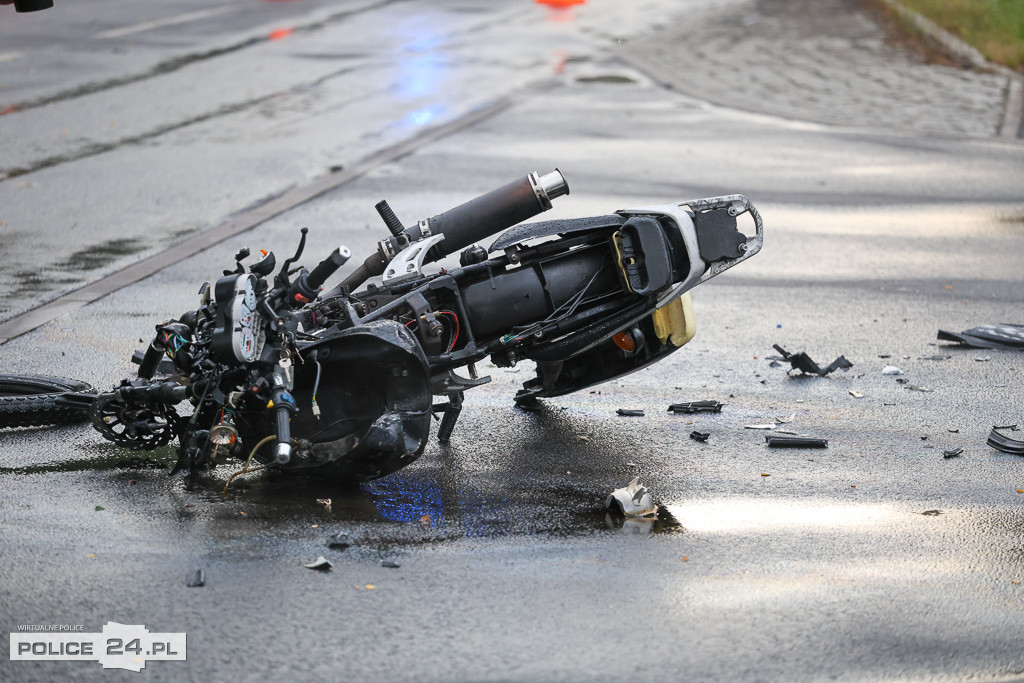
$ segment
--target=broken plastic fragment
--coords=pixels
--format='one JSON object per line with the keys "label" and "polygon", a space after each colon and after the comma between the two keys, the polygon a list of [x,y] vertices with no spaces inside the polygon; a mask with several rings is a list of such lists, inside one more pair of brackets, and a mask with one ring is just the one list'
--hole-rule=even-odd
{"label": "broken plastic fragment", "polygon": [[332,535],[327,543],[327,547],[334,549],[344,549],[352,545],[352,543],[347,534],[340,532]]}
{"label": "broken plastic fragment", "polygon": [[771,448],[826,448],[829,442],[825,439],[805,437],[769,435],[765,437],[767,445]]}
{"label": "broken plastic fragment", "polygon": [[959,334],[954,333],[943,330],[938,331],[937,340],[954,342],[976,348],[1009,349],[1024,349],[1024,325],[1002,323],[1000,324],[989,324],[969,329]]}
{"label": "broken plastic fragment", "polygon": [[714,400],[701,400],[696,401],[671,404],[668,409],[669,412],[686,414],[703,413],[720,413],[724,404]]}
{"label": "broken plastic fragment", "polygon": [[707,442],[708,438],[710,437],[710,433],[706,433],[694,430],[689,435],[689,437],[694,440],[703,443]]}
{"label": "broken plastic fragment", "polygon": [[1003,434],[998,431],[999,427],[993,427],[987,440],[987,444],[999,451],[1011,454],[1024,456],[1024,441],[1013,439]]}
{"label": "broken plastic fragment", "polygon": [[944,450],[943,455],[944,459],[948,459],[960,456],[963,452],[964,449],[961,447],[955,447],[955,448]]}
{"label": "broken plastic fragment", "polygon": [[856,398],[863,398],[865,394],[851,390],[849,392],[852,397]]}
{"label": "broken plastic fragment", "polygon": [[646,487],[639,483],[639,478],[634,478],[627,486],[613,491],[606,500],[606,507],[614,511],[620,512],[624,517],[641,517],[652,516],[657,513],[657,509]]}
{"label": "broken plastic fragment", "polygon": [[320,571],[329,571],[334,565],[323,556],[319,556],[314,562],[303,565],[307,568]]}
{"label": "broken plastic fragment", "polygon": [[641,417],[645,415],[644,410],[640,409],[628,409],[620,408],[615,412],[620,416],[637,416]]}
{"label": "broken plastic fragment", "polygon": [[764,430],[774,430],[777,426],[774,422],[769,424],[763,424],[745,425],[744,427],[745,429]]}
{"label": "broken plastic fragment", "polygon": [[386,559],[381,562],[381,566],[385,568],[399,568],[400,564],[394,560]]}
{"label": "broken plastic fragment", "polygon": [[187,579],[186,584],[187,587],[203,587],[205,584],[205,574],[204,570],[200,568],[190,573]]}
{"label": "broken plastic fragment", "polygon": [[789,361],[792,367],[791,370],[799,370],[805,374],[811,374],[821,376],[825,376],[838,369],[846,370],[854,366],[842,355],[837,358],[830,364],[823,369],[803,351],[792,354],[788,352],[779,345],[773,345],[773,348],[777,350],[782,356],[783,360]]}
{"label": "broken plastic fragment", "polygon": [[903,371],[898,367],[889,365],[884,368],[881,372],[882,375],[902,375]]}

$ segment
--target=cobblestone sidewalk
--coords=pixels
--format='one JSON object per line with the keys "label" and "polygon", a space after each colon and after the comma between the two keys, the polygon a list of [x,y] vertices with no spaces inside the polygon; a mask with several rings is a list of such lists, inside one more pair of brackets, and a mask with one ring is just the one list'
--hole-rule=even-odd
{"label": "cobblestone sidewalk", "polygon": [[656,79],[684,93],[727,107],[828,124],[973,137],[993,137],[1000,133],[1011,83],[1007,75],[929,64],[912,51],[889,44],[877,18],[857,0],[753,0],[658,29],[643,40],[623,46],[621,56]]}

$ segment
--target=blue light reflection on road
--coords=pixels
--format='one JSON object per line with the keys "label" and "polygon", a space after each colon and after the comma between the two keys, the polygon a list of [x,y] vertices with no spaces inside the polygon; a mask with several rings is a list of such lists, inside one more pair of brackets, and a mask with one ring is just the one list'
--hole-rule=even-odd
{"label": "blue light reflection on road", "polygon": [[507,534],[513,530],[510,520],[502,516],[499,511],[507,511],[509,501],[504,496],[490,498],[478,492],[468,491],[445,491],[443,484],[437,481],[397,473],[386,478],[362,484],[363,490],[370,495],[377,512],[384,520],[407,523],[414,522],[426,522],[424,516],[429,517],[429,525],[434,528],[444,528],[449,527],[466,536],[490,536]]}
{"label": "blue light reflection on road", "polygon": [[412,111],[407,114],[404,120],[404,124],[415,126],[425,126],[441,116],[445,113],[447,108],[444,105],[438,104],[429,107]]}

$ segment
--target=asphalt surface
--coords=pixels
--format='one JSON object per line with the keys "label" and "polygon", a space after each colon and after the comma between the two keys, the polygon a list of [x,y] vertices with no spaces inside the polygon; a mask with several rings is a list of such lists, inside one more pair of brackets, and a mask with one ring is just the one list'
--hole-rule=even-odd
{"label": "asphalt surface", "polygon": [[[1024,675],[1021,610],[1024,593],[1024,461],[984,445],[991,425],[1022,422],[1021,353],[940,347],[935,331],[1021,320],[1024,146],[994,131],[920,130],[873,118],[837,123],[775,110],[769,95],[741,107],[667,81],[665,42],[678,44],[679,74],[722,15],[650,1],[643,15],[593,1],[567,15],[540,11],[509,32],[512,2],[498,6],[497,23],[425,51],[457,69],[468,52],[518,36],[538,54],[566,53],[528,68],[499,64],[491,99],[555,74],[553,87],[521,94],[507,110],[371,169],[365,175],[0,346],[5,367],[110,385],[131,371],[126,359],[160,320],[193,306],[197,284],[220,273],[240,245],[290,251],[301,226],[311,227],[309,253],[325,253],[341,239],[360,257],[383,233],[371,206],[384,196],[407,223],[436,213],[531,170],[563,169],[573,190],[545,218],[604,214],[614,209],[736,192],[749,195],[766,220],[764,252],[696,290],[698,338],[662,363],[608,385],[547,402],[539,413],[516,410],[510,399],[531,368],[486,368],[494,381],[471,392],[450,446],[432,443],[418,463],[357,491],[308,480],[256,475],[223,496],[228,466],[193,479],[166,476],[170,452],[138,455],[118,450],[85,428],[9,431],[0,437],[0,632],[28,624],[81,624],[94,633],[109,621],[189,634],[186,662],[149,662],[143,675],[157,679],[541,680],[1015,680]],[[128,147],[11,178],[0,185],[66,177],[70,187],[92,190],[90,170],[155,150],[169,160],[187,142],[158,138],[154,149]],[[80,662],[12,662],[0,648],[0,675],[9,680],[105,680],[138,676]],[[656,524],[618,527],[604,516],[604,497],[638,475],[663,509]],[[854,367],[823,378],[794,376],[772,365],[773,343],[826,363],[843,353]],[[825,450],[769,450],[757,425],[771,424],[830,440]],[[182,185],[183,171],[169,164],[163,179],[167,193],[217,221],[203,181]],[[307,137],[337,150],[359,135],[359,117],[345,133],[312,117]],[[669,415],[668,403],[713,398],[727,404],[718,415]],[[855,5],[834,3],[831,27],[871,28]],[[234,189],[248,179],[245,156],[232,163],[209,161]],[[326,162],[320,157],[265,181],[282,188]],[[771,3],[723,8],[774,26]],[[148,182],[131,163],[116,172],[127,193]],[[17,256],[46,273],[50,254],[28,248]],[[932,69],[908,55],[888,57],[892,70]],[[489,98],[437,94],[461,112]],[[252,135],[249,154],[274,156],[281,147]],[[784,68],[768,61],[738,70],[774,78]],[[327,537],[342,530],[354,541],[346,551],[326,548]],[[3,208],[26,216],[41,206],[21,198]],[[327,574],[305,569],[320,554],[335,563]],[[992,122],[1005,115],[1004,103],[993,99],[984,111]],[[207,585],[189,589],[185,578],[204,568]],[[357,160],[401,135],[358,148]],[[73,202],[58,198],[47,211],[68,213]],[[206,150],[211,141],[188,125],[175,135],[196,135]],[[952,121],[957,99],[936,97]],[[616,408],[643,408],[644,417],[619,417]],[[694,429],[712,433],[706,445],[687,438]],[[211,91],[239,85],[211,75]],[[390,5],[369,12],[388,26]],[[907,385],[880,371],[898,365]]]}

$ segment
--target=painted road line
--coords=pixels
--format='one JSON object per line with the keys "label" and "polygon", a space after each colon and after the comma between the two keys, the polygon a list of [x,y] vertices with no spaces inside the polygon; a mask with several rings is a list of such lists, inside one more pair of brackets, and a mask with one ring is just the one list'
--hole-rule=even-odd
{"label": "painted road line", "polygon": [[144,22],[102,32],[94,36],[95,39],[103,39],[116,38],[164,27],[182,24],[225,14],[237,10],[235,5],[224,5],[219,7],[181,14],[163,19]]}

